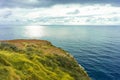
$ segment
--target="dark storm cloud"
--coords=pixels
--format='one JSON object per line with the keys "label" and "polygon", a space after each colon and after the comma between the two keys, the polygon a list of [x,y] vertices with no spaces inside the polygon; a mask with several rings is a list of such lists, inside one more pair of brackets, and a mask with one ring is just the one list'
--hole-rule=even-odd
{"label": "dark storm cloud", "polygon": [[101,3],[106,4],[106,3],[115,4],[119,4],[120,2],[120,0],[50,0],[53,1],[56,5],[56,3],[63,4],[72,3],[76,3],[80,4],[78,3],[84,4],[88,4],[97,3],[97,4]]}
{"label": "dark storm cloud", "polygon": [[42,0],[0,0],[0,7],[4,8],[8,7],[9,8],[17,7],[24,8],[30,8],[43,7],[47,7],[51,5],[51,2],[50,1]]}
{"label": "dark storm cloud", "polygon": [[8,7],[14,7],[29,8],[33,8],[44,7],[48,7],[59,4],[75,4],[73,3],[82,4],[111,4],[115,6],[120,6],[119,3],[120,5],[120,0],[0,0],[0,6],[1,8]]}

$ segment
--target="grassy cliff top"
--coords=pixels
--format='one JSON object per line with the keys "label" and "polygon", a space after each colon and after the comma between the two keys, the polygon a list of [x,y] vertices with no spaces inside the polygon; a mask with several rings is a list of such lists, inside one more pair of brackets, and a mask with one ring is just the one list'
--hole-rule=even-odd
{"label": "grassy cliff top", "polygon": [[0,41],[0,80],[90,80],[89,76],[87,74],[82,67],[79,66],[79,65],[73,57],[65,51],[60,48],[58,48],[54,46],[49,42],[44,40],[24,40],[20,39],[22,40],[10,40]]}

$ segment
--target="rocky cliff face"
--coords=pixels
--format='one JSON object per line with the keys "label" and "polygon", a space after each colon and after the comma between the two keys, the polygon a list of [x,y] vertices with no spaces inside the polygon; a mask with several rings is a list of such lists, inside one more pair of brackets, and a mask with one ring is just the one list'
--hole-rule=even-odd
{"label": "rocky cliff face", "polygon": [[10,40],[6,41],[0,41],[0,80],[90,80],[89,76],[87,74],[82,67],[79,66],[79,65],[73,57],[65,51],[60,48],[58,48],[52,45],[50,42],[42,40]]}

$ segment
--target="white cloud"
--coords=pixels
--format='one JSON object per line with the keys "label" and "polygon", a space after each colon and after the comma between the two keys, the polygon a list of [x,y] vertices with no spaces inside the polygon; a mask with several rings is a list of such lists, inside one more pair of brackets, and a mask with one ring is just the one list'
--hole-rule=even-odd
{"label": "white cloud", "polygon": [[[96,25],[115,24],[120,25],[120,7],[114,7],[108,4],[106,5],[98,5],[100,4],[92,5],[80,5],[71,4],[67,5],[57,5],[52,7],[46,8],[35,8],[31,9],[19,8],[8,8],[0,9],[0,24],[21,24],[19,23],[26,24],[40,24],[42,25],[51,24],[55,25],[54,24],[60,25],[64,24],[73,25]],[[6,16],[8,17],[5,17]]]}

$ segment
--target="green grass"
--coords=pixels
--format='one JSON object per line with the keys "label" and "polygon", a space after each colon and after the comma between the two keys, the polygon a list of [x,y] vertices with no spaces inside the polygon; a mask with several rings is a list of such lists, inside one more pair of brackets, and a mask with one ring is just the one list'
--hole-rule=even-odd
{"label": "green grass", "polygon": [[[3,43],[4,42],[0,43],[0,80],[90,80],[90,79],[86,73],[78,64],[74,59],[73,57],[67,56],[69,54],[66,54],[66,56],[54,54],[52,55],[48,55],[50,54],[45,55],[44,51],[41,51],[43,50],[34,46],[25,46],[25,47],[21,49],[16,46],[12,44],[6,43],[5,42]],[[50,46],[46,47],[44,48],[49,48]]]}

